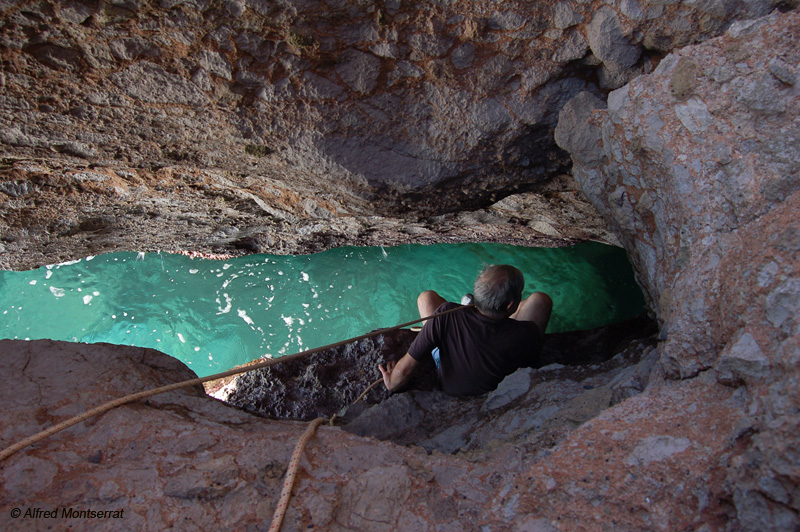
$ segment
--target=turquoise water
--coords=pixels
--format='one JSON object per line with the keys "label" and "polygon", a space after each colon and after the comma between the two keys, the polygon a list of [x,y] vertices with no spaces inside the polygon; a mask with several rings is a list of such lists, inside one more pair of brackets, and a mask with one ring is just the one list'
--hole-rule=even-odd
{"label": "turquoise water", "polygon": [[484,265],[506,263],[519,267],[526,274],[525,296],[534,291],[545,291],[555,300],[548,332],[587,329],[629,318],[643,311],[643,299],[623,249],[593,243],[566,248],[531,248],[492,244],[413,245],[365,248],[343,247],[312,255],[291,256],[255,255],[223,261],[196,259],[168,253],[113,253],[23,272],[0,271],[0,338],[25,339],[46,338],[89,343],[102,342],[155,348],[187,363],[202,377],[266,355],[279,356],[305,350],[417,318],[416,297],[424,289],[434,289],[448,300],[459,301]]}

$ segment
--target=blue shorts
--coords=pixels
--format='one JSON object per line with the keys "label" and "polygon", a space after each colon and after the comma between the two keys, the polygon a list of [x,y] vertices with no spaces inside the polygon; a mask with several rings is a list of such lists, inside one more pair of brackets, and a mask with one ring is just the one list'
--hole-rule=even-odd
{"label": "blue shorts", "polygon": [[437,369],[440,368],[440,351],[438,347],[437,347],[432,350],[432,356],[434,361],[437,368]]}

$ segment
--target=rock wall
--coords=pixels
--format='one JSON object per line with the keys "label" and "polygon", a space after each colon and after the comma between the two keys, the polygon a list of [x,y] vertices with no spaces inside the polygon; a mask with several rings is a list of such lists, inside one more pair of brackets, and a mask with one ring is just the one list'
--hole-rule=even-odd
{"label": "rock wall", "polygon": [[[589,238],[616,242],[567,178],[570,157],[552,141],[559,110],[581,90],[600,94],[652,69],[666,51],[718,35],[731,21],[767,14],[776,4],[775,0],[568,2],[504,2],[296,0],[50,2],[4,1],[0,18],[0,155],[0,190],[5,267],[29,267],[117,249],[184,250],[224,253],[312,251],[344,243],[382,243],[470,238],[547,245]],[[499,208],[485,209],[512,194],[521,194]]]}
{"label": "rock wall", "polygon": [[588,196],[614,227],[630,255],[661,324],[660,368],[668,379],[701,379],[701,375],[714,375],[717,385],[735,388],[741,402],[733,455],[725,457],[725,479],[743,529],[791,529],[800,525],[798,491],[798,464],[800,328],[800,264],[797,209],[800,204],[800,89],[798,85],[800,14],[777,12],[763,19],[733,24],[724,36],[668,55],[652,73],[610,93],[606,102],[583,93],[564,108],[555,136],[563,147],[573,149],[574,175]]}
{"label": "rock wall", "polygon": [[369,2],[334,0],[210,2],[200,1],[81,3],[9,2],[4,11],[6,118],[2,136],[5,143],[34,153],[53,148],[87,160],[151,166],[188,162],[203,168],[226,168],[254,174],[275,160],[354,186],[363,183],[400,190],[457,182],[465,189],[430,204],[434,210],[463,207],[489,175],[495,190],[524,187],[551,176],[569,161],[552,143],[552,130],[562,104],[578,91],[595,85],[581,78],[596,77],[602,87],[617,87],[652,64],[647,56],[716,35],[730,20],[767,14],[774,4],[767,1],[622,3],[614,7],[588,2],[495,3],[491,2]]}

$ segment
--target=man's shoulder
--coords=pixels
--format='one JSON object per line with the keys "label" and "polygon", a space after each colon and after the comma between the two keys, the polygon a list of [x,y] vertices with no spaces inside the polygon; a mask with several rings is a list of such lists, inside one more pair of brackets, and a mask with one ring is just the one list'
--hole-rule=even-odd
{"label": "man's shoulder", "polygon": [[437,308],[436,313],[439,313],[457,308],[464,306],[457,303],[451,302],[446,302],[444,303],[443,303]]}
{"label": "man's shoulder", "polygon": [[[445,302],[437,308],[436,313],[438,314],[449,311],[449,313],[444,316],[439,320],[442,325],[447,324],[459,326],[473,323],[479,314],[473,311],[472,307],[468,307],[455,302]],[[464,309],[461,311],[456,311],[459,309]]]}

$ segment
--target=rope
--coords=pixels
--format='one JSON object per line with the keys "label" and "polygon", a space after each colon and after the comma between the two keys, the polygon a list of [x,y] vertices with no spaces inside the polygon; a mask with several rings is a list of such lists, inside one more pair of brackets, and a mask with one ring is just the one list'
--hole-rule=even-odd
{"label": "rope", "polygon": [[[350,406],[353,406],[366,396],[367,393],[373,388],[380,383],[384,381],[382,377],[377,380],[371,384],[352,402]],[[338,414],[334,414],[329,421],[329,425],[332,426],[334,425],[334,421],[338,418]]]}
{"label": "rope", "polygon": [[384,329],[379,329],[366,334],[324,346],[274,359],[267,359],[251,366],[233,369],[213,375],[188,380],[128,395],[111,401],[94,408],[84,413],[66,420],[36,434],[3,449],[0,453],[0,462],[22,449],[78,423],[117,407],[134,401],[171,391],[196,385],[213,380],[248,372],[278,363],[297,359],[305,356],[345,345],[353,342],[372,337],[415,324],[430,319],[466,308],[470,309],[471,305],[457,307],[440,313]]}
{"label": "rope", "polygon": [[269,532],[279,532],[282,524],[286,509],[287,509],[302,452],[307,442],[314,434],[318,426],[326,420],[323,418],[317,418],[311,422],[297,443],[290,459],[289,465],[282,489],[280,498],[273,517]]}
{"label": "rope", "polygon": [[363,399],[370,390],[383,381],[383,378],[381,377],[374,382],[368,387],[362,393],[351,405],[352,406],[359,402],[362,398]]}
{"label": "rope", "polygon": [[[325,421],[324,418],[316,418],[310,424],[297,443],[291,457],[283,485],[279,502],[273,515],[272,523],[269,532],[279,532],[281,527],[291,494],[299,465],[300,457],[308,440],[313,436],[318,426]],[[383,381],[382,377],[371,384],[352,402],[350,406],[354,405],[364,398],[370,390]],[[328,423],[333,426],[334,420],[339,416],[335,413]]]}

